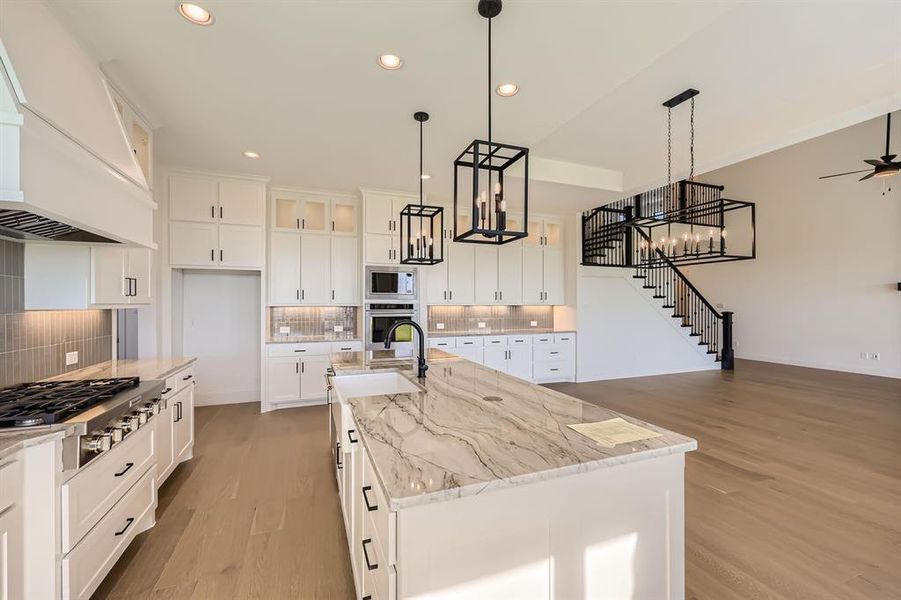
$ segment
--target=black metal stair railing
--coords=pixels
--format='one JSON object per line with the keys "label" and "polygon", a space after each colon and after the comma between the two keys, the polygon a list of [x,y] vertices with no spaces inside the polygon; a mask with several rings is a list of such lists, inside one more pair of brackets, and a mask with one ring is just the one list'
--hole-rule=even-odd
{"label": "black metal stair railing", "polygon": [[715,356],[724,370],[732,370],[734,366],[734,352],[732,346],[732,315],[731,311],[718,312],[640,227],[626,226],[625,237],[633,241],[622,244],[630,248],[631,254],[625,262],[634,266],[634,278],[643,280],[643,288],[653,291],[653,297],[664,302],[663,307],[673,311],[673,318],[679,319],[681,327],[688,329],[691,337],[698,338],[698,345],[708,347],[707,353]]}

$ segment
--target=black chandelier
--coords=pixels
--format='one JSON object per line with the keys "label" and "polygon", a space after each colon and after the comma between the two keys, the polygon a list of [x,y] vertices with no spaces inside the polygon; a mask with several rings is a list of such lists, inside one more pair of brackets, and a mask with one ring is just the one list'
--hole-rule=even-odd
{"label": "black chandelier", "polygon": [[[479,0],[478,13],[488,21],[488,140],[475,139],[454,161],[454,242],[503,244],[528,236],[528,148],[496,142],[492,139],[492,77],[491,62],[492,54],[491,31],[492,19],[500,14],[503,0]],[[508,215],[510,206],[521,207],[514,212],[521,215],[521,229],[509,228]],[[466,231],[459,231],[460,216],[468,205],[470,213],[463,221],[471,224]]]}
{"label": "black chandelier", "polygon": [[423,205],[423,123],[429,119],[429,114],[419,110],[412,116],[419,124],[419,203],[406,205],[400,212],[400,232],[401,264],[434,265],[443,261],[443,207]]}

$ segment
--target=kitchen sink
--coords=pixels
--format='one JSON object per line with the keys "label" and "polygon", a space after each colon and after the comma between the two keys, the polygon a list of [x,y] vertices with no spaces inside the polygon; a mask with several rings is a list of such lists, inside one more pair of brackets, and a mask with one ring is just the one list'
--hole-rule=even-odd
{"label": "kitchen sink", "polygon": [[423,391],[421,387],[412,382],[397,372],[387,372],[369,374],[340,376],[333,379],[334,388],[343,399],[377,395],[387,395],[418,392]]}

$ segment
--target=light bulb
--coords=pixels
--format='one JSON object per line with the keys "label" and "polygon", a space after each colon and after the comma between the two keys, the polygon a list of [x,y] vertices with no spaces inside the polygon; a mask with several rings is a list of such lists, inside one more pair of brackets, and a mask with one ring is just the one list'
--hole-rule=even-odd
{"label": "light bulb", "polygon": [[391,54],[383,54],[378,57],[378,65],[387,70],[396,70],[402,67],[403,63],[402,59],[399,56]]}
{"label": "light bulb", "polygon": [[496,194],[500,194],[501,192],[501,184],[498,182],[496,182],[494,186],[494,193]]}
{"label": "light bulb", "polygon": [[184,2],[177,5],[178,12],[186,19],[192,23],[203,26],[211,25],[214,20],[212,14],[202,7],[192,3]]}
{"label": "light bulb", "polygon": [[725,238],[727,237],[727,233],[726,229],[723,229],[721,233],[721,235],[724,239]]}

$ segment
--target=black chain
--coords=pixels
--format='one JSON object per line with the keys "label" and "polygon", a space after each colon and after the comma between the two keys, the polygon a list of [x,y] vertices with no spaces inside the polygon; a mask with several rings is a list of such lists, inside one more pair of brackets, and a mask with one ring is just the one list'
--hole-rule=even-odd
{"label": "black chain", "polygon": [[690,169],[689,180],[693,180],[694,176],[695,160],[694,146],[695,130],[694,123],[695,103],[695,99],[693,96],[691,99],[690,124]]}

